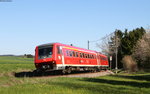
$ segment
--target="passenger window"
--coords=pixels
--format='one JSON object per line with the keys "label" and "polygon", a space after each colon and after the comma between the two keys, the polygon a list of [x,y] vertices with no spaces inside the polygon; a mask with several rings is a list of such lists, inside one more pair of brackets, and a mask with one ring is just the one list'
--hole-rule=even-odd
{"label": "passenger window", "polygon": [[90,57],[92,60],[92,55],[90,53]]}
{"label": "passenger window", "polygon": [[78,55],[78,52],[76,52],[76,57],[80,57]]}
{"label": "passenger window", "polygon": [[90,58],[90,54],[88,54],[88,58]]}
{"label": "passenger window", "polygon": [[92,59],[94,59],[94,55],[92,55]]}
{"label": "passenger window", "polygon": [[81,52],[80,54],[80,58],[82,58],[83,57]]}
{"label": "passenger window", "polygon": [[72,51],[73,55],[73,57],[76,57],[75,53],[76,52]]}
{"label": "passenger window", "polygon": [[88,58],[88,54],[85,54],[85,58]]}
{"label": "passenger window", "polygon": [[86,58],[86,54],[84,52],[84,58]]}
{"label": "passenger window", "polygon": [[69,51],[71,58],[73,56],[72,51]]}
{"label": "passenger window", "polygon": [[82,57],[85,58],[84,52],[83,54],[82,52]]}
{"label": "passenger window", "polygon": [[91,54],[90,53],[89,56],[91,60],[92,58]]}
{"label": "passenger window", "polygon": [[66,55],[69,56],[69,52],[70,51],[66,50]]}

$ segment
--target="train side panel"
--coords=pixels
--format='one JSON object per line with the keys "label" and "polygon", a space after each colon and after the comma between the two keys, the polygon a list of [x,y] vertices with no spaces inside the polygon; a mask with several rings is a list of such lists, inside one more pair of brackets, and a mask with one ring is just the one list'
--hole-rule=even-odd
{"label": "train side panel", "polygon": [[84,50],[72,48],[70,47],[64,47],[63,52],[65,60],[65,64],[67,65],[76,66],[97,66],[96,53],[92,53],[84,51]]}

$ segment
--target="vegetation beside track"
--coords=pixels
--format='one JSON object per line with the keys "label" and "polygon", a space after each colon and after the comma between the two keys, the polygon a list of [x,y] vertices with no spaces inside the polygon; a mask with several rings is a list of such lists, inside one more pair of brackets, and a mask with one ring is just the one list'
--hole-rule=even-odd
{"label": "vegetation beside track", "polygon": [[18,73],[26,71],[32,71],[35,69],[34,65],[33,60],[32,58],[12,57],[0,57],[0,94],[148,94],[150,91],[150,73],[145,73],[145,72],[134,74],[120,73],[122,74],[106,76],[93,78],[74,78],[60,77],[56,78],[44,77],[15,77],[14,73]]}

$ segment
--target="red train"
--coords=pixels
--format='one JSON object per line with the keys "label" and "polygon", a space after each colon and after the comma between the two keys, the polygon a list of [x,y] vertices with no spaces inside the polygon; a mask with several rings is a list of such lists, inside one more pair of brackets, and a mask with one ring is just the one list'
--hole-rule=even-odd
{"label": "red train", "polygon": [[84,70],[97,71],[102,69],[106,69],[109,65],[108,61],[107,56],[101,54],[101,53],[94,51],[85,49],[72,46],[59,43],[48,43],[50,44],[45,44],[37,46],[35,50],[35,64],[36,68],[38,71],[49,70],[60,70],[64,73],[70,73],[71,71],[78,70]]}

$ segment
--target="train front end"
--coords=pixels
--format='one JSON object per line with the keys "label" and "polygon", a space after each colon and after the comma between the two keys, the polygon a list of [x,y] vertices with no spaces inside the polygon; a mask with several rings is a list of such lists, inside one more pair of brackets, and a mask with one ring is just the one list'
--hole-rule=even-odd
{"label": "train front end", "polygon": [[54,59],[54,48],[53,44],[44,44],[46,45],[41,45],[36,47],[35,52],[35,56],[34,60],[35,66],[37,70],[54,70],[56,65],[56,63]]}

